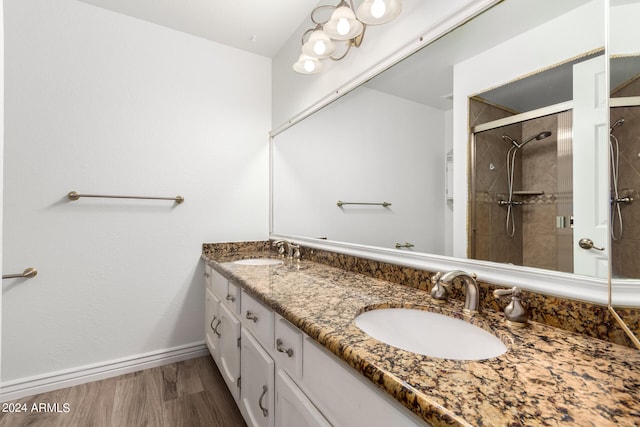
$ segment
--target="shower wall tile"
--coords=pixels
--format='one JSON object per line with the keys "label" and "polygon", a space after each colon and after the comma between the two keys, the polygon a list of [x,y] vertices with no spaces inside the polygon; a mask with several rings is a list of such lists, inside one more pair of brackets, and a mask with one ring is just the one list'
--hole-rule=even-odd
{"label": "shower wall tile", "polygon": [[[620,222],[617,216],[617,211],[613,208],[612,226],[616,232],[616,236],[622,236],[617,240],[612,240],[611,263],[614,277],[627,278],[640,278],[640,228],[640,107],[619,107],[611,109],[610,116],[611,124],[620,118],[624,118],[624,124],[613,129],[611,140],[615,147],[616,140],[619,147],[619,173],[618,188],[620,197],[629,196],[635,198],[631,204],[620,204],[620,211],[622,218],[622,229],[620,229]],[[637,79],[615,95],[617,96],[640,95],[640,79]]]}
{"label": "shower wall tile", "polygon": [[548,269],[553,270],[557,270],[557,240],[555,234],[553,235],[535,235],[527,236],[525,239],[523,251],[525,259],[524,260],[525,265],[532,267]]}
{"label": "shower wall tile", "polygon": [[[475,229],[474,253],[473,257],[477,259],[518,264],[522,264],[522,247],[521,228],[517,227],[517,234],[512,238],[507,237],[506,224],[507,207],[497,205],[500,200],[506,200],[508,191],[506,165],[507,152],[512,146],[509,142],[502,139],[502,135],[506,134],[519,141],[522,131],[522,127],[519,123],[510,126],[478,133],[475,140],[475,194],[471,196],[474,201],[474,211],[473,225]],[[510,116],[513,113],[473,98],[470,102],[470,114],[471,126]],[[514,180],[517,186],[521,187],[521,158],[516,161]],[[516,225],[522,222],[520,209],[515,209],[514,213]]]}
{"label": "shower wall tile", "polygon": [[552,131],[551,136],[541,140],[533,140],[522,148],[523,190],[536,190],[543,191],[547,195],[557,193],[558,184],[557,181],[557,132],[558,124],[556,115],[552,115],[524,122],[522,126],[523,130],[521,138],[526,139],[545,131]]}
{"label": "shower wall tile", "polygon": [[523,206],[523,232],[525,236],[536,235],[541,235],[556,236],[556,225],[555,221],[556,217],[556,205],[551,203],[549,204],[531,204]]}

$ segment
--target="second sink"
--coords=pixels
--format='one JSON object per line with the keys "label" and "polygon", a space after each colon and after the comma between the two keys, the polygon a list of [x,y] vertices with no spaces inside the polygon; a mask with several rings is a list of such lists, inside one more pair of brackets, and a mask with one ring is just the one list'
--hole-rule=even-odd
{"label": "second sink", "polygon": [[507,347],[495,336],[481,328],[463,320],[436,313],[422,310],[403,308],[384,308],[364,312],[356,317],[355,324],[363,331],[372,337],[387,344],[401,349],[428,356],[445,359],[460,360],[481,360],[488,359],[502,355],[507,351]]}

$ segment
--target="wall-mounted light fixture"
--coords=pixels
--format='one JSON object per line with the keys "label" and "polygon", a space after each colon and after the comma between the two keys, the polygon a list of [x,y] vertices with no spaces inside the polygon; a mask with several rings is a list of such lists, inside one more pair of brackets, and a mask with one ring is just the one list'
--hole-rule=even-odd
{"label": "wall-mounted light fixture", "polygon": [[[400,0],[364,0],[354,14],[353,0],[346,1],[342,0],[337,6],[323,5],[314,8],[311,14],[311,20],[316,26],[304,32],[301,39],[302,45],[302,53],[292,67],[297,72],[303,74],[315,74],[322,70],[321,59],[341,60],[346,56],[352,46],[359,47],[363,39],[365,27],[369,25],[380,25],[395,19],[400,13],[402,8]],[[332,10],[330,17],[324,19],[318,19],[318,13],[322,10]],[[342,53],[335,55],[341,45]]]}

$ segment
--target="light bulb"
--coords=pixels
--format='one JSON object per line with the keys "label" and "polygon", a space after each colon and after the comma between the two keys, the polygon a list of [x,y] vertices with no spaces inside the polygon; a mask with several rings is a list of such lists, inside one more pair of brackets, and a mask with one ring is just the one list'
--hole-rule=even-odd
{"label": "light bulb", "polygon": [[314,71],[315,67],[315,65],[313,61],[309,59],[308,59],[304,61],[303,66],[305,71],[310,73],[310,72]]}
{"label": "light bulb", "polygon": [[314,45],[314,49],[313,47],[314,52],[318,55],[323,55],[327,51],[327,47],[326,43],[322,40],[317,40]]}
{"label": "light bulb", "polygon": [[343,18],[339,18],[336,28],[337,32],[341,35],[345,35],[349,33],[350,29],[350,24],[348,20],[346,18],[342,17]]}
{"label": "light bulb", "polygon": [[371,7],[370,12],[371,10],[371,15],[375,18],[379,18],[383,16],[385,14],[386,10],[386,5],[384,1],[382,0],[374,0]]}

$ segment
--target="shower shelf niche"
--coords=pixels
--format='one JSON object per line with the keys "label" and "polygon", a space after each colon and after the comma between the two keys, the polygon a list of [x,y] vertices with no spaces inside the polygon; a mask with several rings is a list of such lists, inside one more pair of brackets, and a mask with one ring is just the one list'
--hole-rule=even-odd
{"label": "shower shelf niche", "polygon": [[513,191],[513,195],[526,196],[533,196],[544,195],[544,191],[530,190],[526,191]]}

